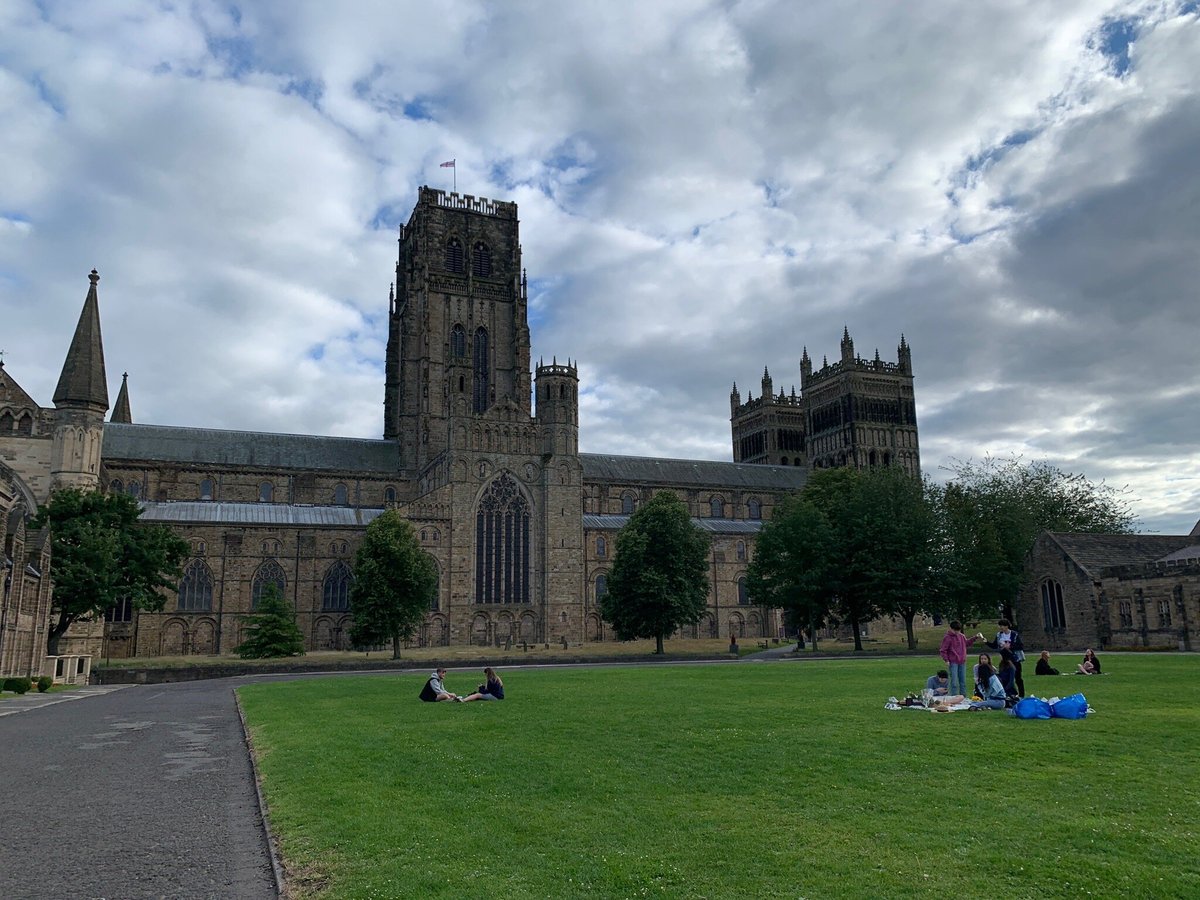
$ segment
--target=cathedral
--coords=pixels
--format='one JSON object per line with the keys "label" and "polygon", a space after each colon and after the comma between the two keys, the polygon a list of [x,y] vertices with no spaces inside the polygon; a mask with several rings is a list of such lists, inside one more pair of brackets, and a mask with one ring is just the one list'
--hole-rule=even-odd
{"label": "cathedral", "polygon": [[[160,613],[113,607],[102,622],[83,623],[70,633],[71,649],[118,657],[231,652],[264,591],[273,585],[292,604],[310,650],[348,649],[349,598],[355,552],[367,525],[387,508],[397,509],[408,519],[439,570],[438,590],[417,640],[423,645],[492,644],[507,640],[579,643],[613,637],[598,611],[619,530],[641,503],[660,490],[676,492],[711,539],[708,609],[700,621],[681,630],[679,637],[777,636],[778,611],[754,606],[747,595],[746,572],[756,533],[781,497],[802,488],[811,467],[897,465],[917,475],[919,460],[910,349],[902,337],[896,363],[858,358],[845,330],[839,359],[814,371],[806,349],[801,357],[801,392],[777,393],[765,371],[760,398],[731,393],[733,463],[579,453],[579,372],[571,361],[532,362],[516,204],[421,188],[410,219],[401,227],[394,285],[389,295],[382,438],[370,439],[235,431],[135,423],[125,377],[108,421],[109,396],[100,323],[99,276],[95,270],[50,408],[39,407],[0,363],[0,500],[7,498],[6,554],[11,573],[30,552],[47,553],[44,539],[13,549],[25,519],[58,487],[79,486],[126,492],[141,501],[144,520],[168,525],[191,545],[182,578]],[[5,616],[12,603],[9,577],[3,595]],[[29,594],[39,596],[38,581],[30,576]]]}

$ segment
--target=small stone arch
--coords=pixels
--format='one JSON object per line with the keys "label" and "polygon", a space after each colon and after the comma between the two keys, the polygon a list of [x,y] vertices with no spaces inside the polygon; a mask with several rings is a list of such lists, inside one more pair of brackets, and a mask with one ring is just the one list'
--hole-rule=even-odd
{"label": "small stone arch", "polygon": [[161,633],[160,648],[160,656],[180,656],[185,654],[185,649],[188,645],[189,633],[187,622],[182,619],[170,619],[164,625]]}
{"label": "small stone arch", "polygon": [[327,616],[320,616],[313,622],[313,649],[317,651],[326,651],[335,649],[334,644],[334,620]]}
{"label": "small stone arch", "polygon": [[711,613],[704,613],[701,617],[698,623],[698,636],[706,638],[714,638],[718,637],[716,620]]}
{"label": "small stone arch", "polygon": [[531,612],[526,612],[521,616],[520,623],[520,636],[522,640],[529,641],[533,641],[537,640],[537,618],[535,614]]}
{"label": "small stone arch", "polygon": [[192,631],[190,646],[190,652],[199,655],[213,655],[215,651],[216,622],[210,618],[202,618],[195,622]]}
{"label": "small stone arch", "polygon": [[742,638],[746,635],[745,624],[745,620],[740,614],[735,612],[730,615],[728,621],[728,629],[730,637]]}
{"label": "small stone arch", "polygon": [[491,621],[489,616],[485,613],[476,613],[472,621],[469,644],[479,646],[488,646],[491,642]]}
{"label": "small stone arch", "polygon": [[592,642],[598,642],[604,640],[604,628],[602,618],[596,613],[589,613],[585,618],[585,640]]}
{"label": "small stone arch", "polygon": [[747,625],[747,633],[751,635],[763,637],[767,636],[763,624],[761,617],[757,612],[752,612],[748,614]]}

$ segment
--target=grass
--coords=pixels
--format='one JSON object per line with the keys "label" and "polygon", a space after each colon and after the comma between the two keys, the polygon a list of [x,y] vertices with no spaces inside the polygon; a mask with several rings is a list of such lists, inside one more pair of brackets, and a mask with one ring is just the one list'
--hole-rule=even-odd
{"label": "grass", "polygon": [[[347,677],[255,685],[240,690],[259,760],[271,816],[295,895],[303,897],[941,897],[1199,896],[1200,892],[1200,784],[1194,765],[1200,754],[1200,660],[1190,656],[1109,656],[1102,678],[1026,678],[1035,693],[1085,692],[1098,714],[1081,721],[1019,721],[1000,713],[887,712],[884,699],[920,687],[936,661],[912,658],[549,670],[509,670],[505,703],[421,704],[418,676]],[[479,675],[450,673],[451,690],[472,687]]]}

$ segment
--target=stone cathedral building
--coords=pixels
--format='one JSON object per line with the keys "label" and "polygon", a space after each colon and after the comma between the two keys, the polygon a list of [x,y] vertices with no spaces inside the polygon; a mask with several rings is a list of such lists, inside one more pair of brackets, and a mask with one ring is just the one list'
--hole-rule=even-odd
{"label": "stone cathedral building", "polygon": [[394,286],[389,298],[382,439],[367,439],[232,431],[135,423],[126,379],[110,417],[95,270],[54,398],[54,408],[39,407],[0,366],[0,460],[30,507],[62,485],[98,485],[138,497],[146,520],[170,524],[193,548],[180,584],[160,614],[116,607],[101,621],[77,629],[76,641],[109,656],[226,653],[240,642],[247,615],[270,584],[290,600],[311,650],[346,648],[354,554],[367,524],[389,507],[409,518],[440,572],[437,596],[419,638],[425,644],[487,644],[506,639],[582,642],[612,637],[596,608],[605,588],[617,533],[638,505],[660,490],[678,493],[711,539],[709,610],[683,637],[775,636],[779,615],[748,603],[745,575],[756,532],[781,497],[802,487],[811,466],[896,465],[919,472],[910,350],[902,338],[895,364],[857,359],[847,330],[840,359],[814,372],[805,351],[801,364],[801,395],[775,395],[766,374],[760,399],[732,397],[734,463],[579,453],[579,373],[572,362],[531,363],[526,277],[522,267],[516,204],[422,188],[409,221],[401,228]]}

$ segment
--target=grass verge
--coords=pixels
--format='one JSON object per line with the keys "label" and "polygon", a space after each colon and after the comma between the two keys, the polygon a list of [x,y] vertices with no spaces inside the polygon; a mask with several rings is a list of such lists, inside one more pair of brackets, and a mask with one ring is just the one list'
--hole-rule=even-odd
{"label": "grass verge", "polygon": [[[884,712],[885,697],[919,687],[937,662],[929,659],[844,660],[711,666],[508,671],[505,703],[420,704],[418,676],[309,680],[248,686],[239,691],[256,745],[267,799],[292,886],[300,897],[913,897],[978,895],[1036,897],[1200,895],[1200,782],[1193,773],[1200,749],[1200,694],[1197,657],[1127,657],[1105,662],[1113,675],[1026,680],[1037,694],[1084,692],[1099,714],[1082,721],[1021,722],[999,713]],[[450,689],[466,689],[479,680],[451,674]]]}

